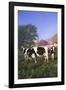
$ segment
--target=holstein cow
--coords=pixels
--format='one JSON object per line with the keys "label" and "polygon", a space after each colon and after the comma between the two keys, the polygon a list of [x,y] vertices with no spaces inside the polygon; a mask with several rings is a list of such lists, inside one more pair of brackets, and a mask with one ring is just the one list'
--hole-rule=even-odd
{"label": "holstein cow", "polygon": [[23,49],[25,59],[29,60],[27,59],[32,60],[34,60],[36,64],[37,62],[37,57],[39,57],[43,58],[44,61],[48,63],[48,47],[34,47],[30,48],[24,48],[24,51]]}
{"label": "holstein cow", "polygon": [[48,59],[48,47],[47,46],[45,47],[38,47],[37,49],[37,53],[40,55],[38,56],[42,56],[44,61],[48,63],[49,62]]}
{"label": "holstein cow", "polygon": [[50,56],[53,61],[57,55],[57,47],[54,46],[48,49],[48,52],[49,58]]}
{"label": "holstein cow", "polygon": [[25,48],[24,51],[24,56],[26,60],[34,60],[35,62],[36,63],[37,63],[36,58],[36,54],[33,48]]}
{"label": "holstein cow", "polygon": [[51,56],[52,60],[54,60],[55,52],[54,48],[55,49],[54,45],[51,49]]}

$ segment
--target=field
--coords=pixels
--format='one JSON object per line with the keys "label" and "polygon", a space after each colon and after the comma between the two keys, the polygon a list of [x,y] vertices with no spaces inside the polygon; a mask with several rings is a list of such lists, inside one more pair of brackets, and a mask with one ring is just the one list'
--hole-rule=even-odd
{"label": "field", "polygon": [[53,77],[57,77],[57,58],[54,60],[49,60],[49,63],[45,63],[44,60],[40,59],[42,58],[37,58],[37,63],[34,62],[34,60],[26,60],[25,61],[24,56],[20,50],[19,53],[18,59],[19,57],[18,62],[18,79],[22,79],[35,78],[46,78]]}

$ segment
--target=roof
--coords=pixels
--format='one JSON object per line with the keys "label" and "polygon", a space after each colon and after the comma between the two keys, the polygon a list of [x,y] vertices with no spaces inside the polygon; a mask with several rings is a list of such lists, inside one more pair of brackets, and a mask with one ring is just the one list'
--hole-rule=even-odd
{"label": "roof", "polygon": [[38,40],[40,41],[36,40],[35,40],[34,44],[37,46],[44,46],[49,44],[48,41],[44,40]]}

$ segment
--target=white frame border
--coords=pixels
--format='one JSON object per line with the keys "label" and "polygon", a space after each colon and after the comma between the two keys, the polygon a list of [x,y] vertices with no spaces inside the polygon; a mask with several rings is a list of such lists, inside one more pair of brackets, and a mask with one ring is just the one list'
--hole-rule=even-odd
{"label": "white frame border", "polygon": [[[37,83],[41,82],[39,83],[44,82],[42,83],[49,82],[56,82],[61,81],[61,9],[52,8],[48,8],[34,7],[30,7],[24,6],[26,7],[22,6],[14,6],[14,83],[16,84],[20,84],[33,83]],[[45,78],[31,79],[19,79],[18,81],[18,10],[22,10],[31,11],[41,11],[54,12],[58,12],[58,77],[54,78]]]}

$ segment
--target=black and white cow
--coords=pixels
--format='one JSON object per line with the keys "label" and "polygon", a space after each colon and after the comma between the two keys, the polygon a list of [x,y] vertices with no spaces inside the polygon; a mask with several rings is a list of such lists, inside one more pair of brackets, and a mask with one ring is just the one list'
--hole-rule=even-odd
{"label": "black and white cow", "polygon": [[54,58],[57,57],[57,47],[54,46],[48,49],[48,53],[49,57],[51,57],[52,60],[56,59]]}
{"label": "black and white cow", "polygon": [[42,57],[43,57],[43,60],[48,63],[49,62],[48,59],[48,47],[38,47],[37,50],[37,54]]}
{"label": "black and white cow", "polygon": [[37,62],[37,57],[39,57],[43,58],[44,61],[48,63],[49,61],[49,55],[52,59],[53,61],[55,57],[55,55],[56,51],[55,53],[56,49],[55,51],[56,47],[52,46],[54,47],[48,48],[48,46],[44,46],[42,47],[38,47],[26,48],[22,48],[24,55],[25,59],[28,60],[34,60],[36,64]]}
{"label": "black and white cow", "polygon": [[35,62],[36,63],[37,63],[36,58],[37,55],[36,54],[34,49],[32,48],[24,48],[24,52],[23,50],[24,54],[24,56],[26,60],[34,60]]}
{"label": "black and white cow", "polygon": [[29,60],[27,59],[32,60],[32,58],[35,62],[36,64],[37,62],[37,57],[43,57],[43,58],[47,63],[48,61],[48,47],[34,47],[30,48],[24,48],[23,50],[25,59]]}

